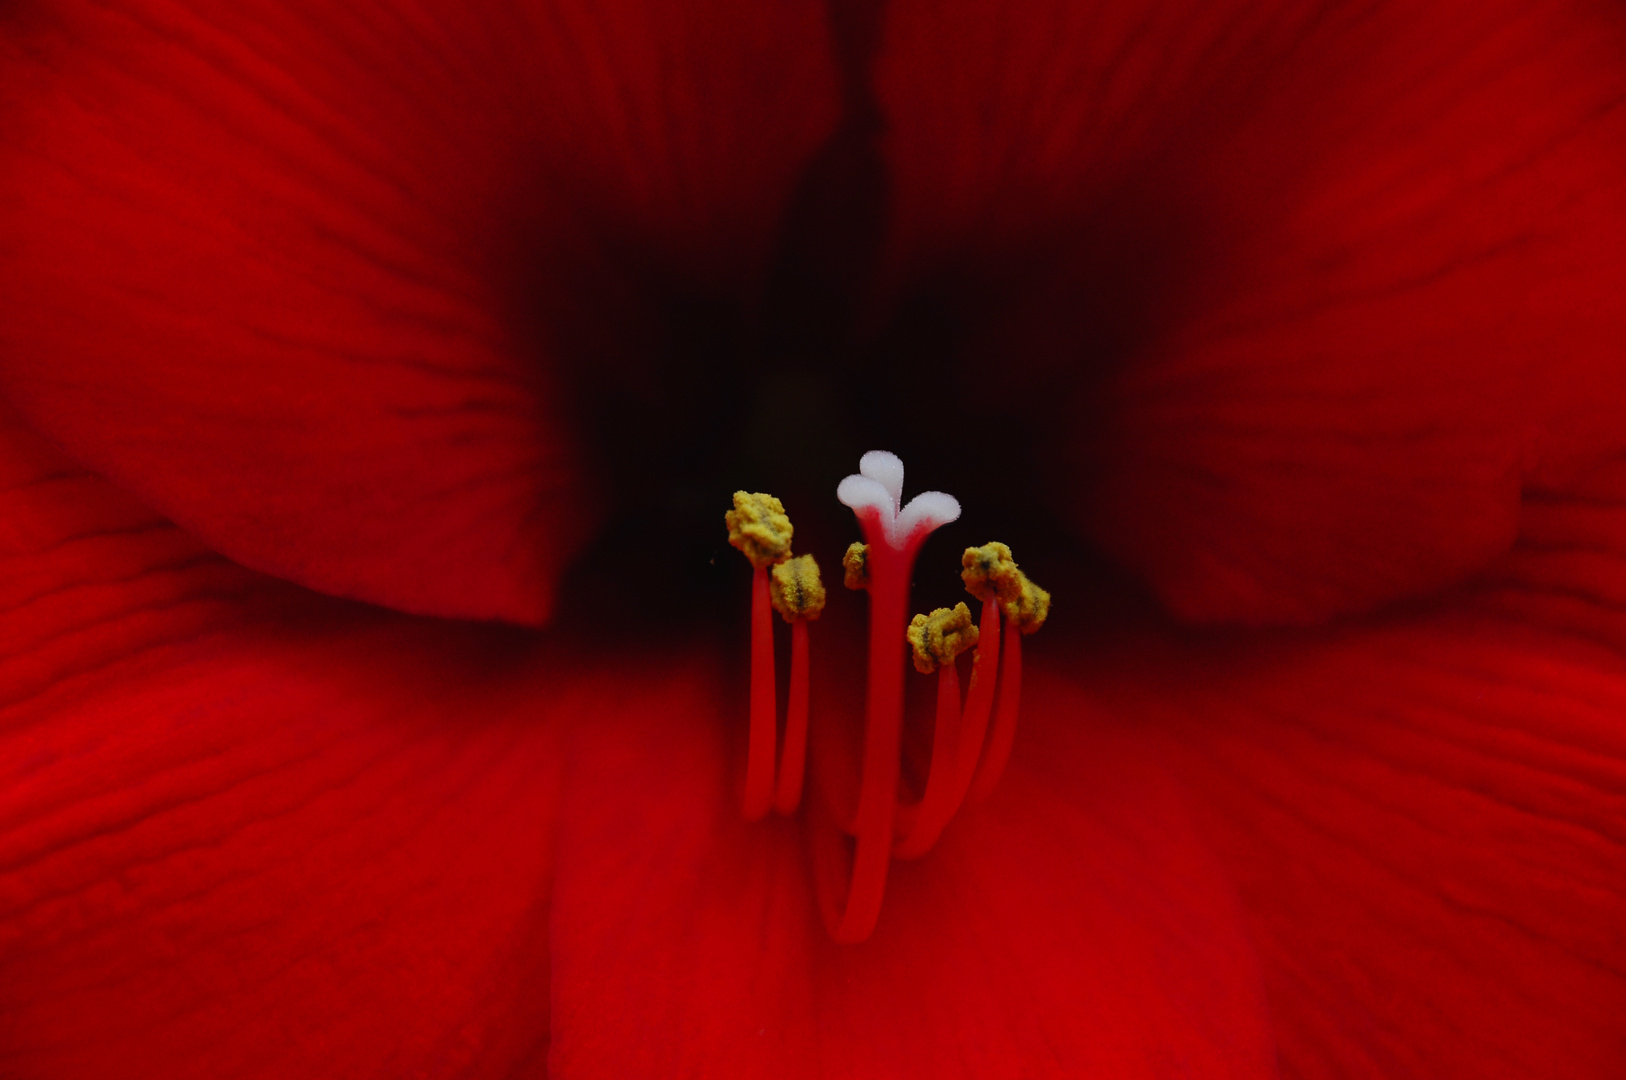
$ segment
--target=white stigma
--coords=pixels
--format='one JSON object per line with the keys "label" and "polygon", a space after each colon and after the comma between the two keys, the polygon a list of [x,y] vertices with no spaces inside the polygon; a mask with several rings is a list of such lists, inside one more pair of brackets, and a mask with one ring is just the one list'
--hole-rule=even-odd
{"label": "white stigma", "polygon": [[873,509],[879,516],[887,543],[895,549],[901,549],[913,534],[921,531],[928,532],[957,519],[962,511],[954,496],[938,491],[922,492],[902,507],[901,502],[904,467],[897,455],[884,451],[871,451],[862,456],[859,474],[849,475],[838,484],[837,499],[854,510]]}
{"label": "white stigma", "polygon": [[901,508],[904,473],[903,463],[897,455],[887,451],[869,451],[862,456],[859,467],[859,474],[880,484],[891,497],[895,513]]}

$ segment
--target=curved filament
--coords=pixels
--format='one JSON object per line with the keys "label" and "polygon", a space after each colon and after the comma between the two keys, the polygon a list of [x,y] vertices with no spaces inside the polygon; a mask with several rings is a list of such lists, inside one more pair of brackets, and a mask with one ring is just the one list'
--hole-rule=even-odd
{"label": "curved filament", "polygon": [[[981,754],[994,699],[1000,632],[998,605],[992,601],[982,604],[978,642],[973,658],[971,678],[963,713],[957,719],[958,736],[951,752],[943,737],[943,703],[946,683],[940,680],[938,723],[926,792],[920,804],[905,815],[900,807],[900,821],[906,822],[893,852],[897,858],[915,858],[928,852],[964,802]],[[958,706],[958,679],[954,679],[954,699]]]}
{"label": "curved filament", "polygon": [[998,785],[1010,757],[1016,729],[1022,678],[1021,631],[1013,624],[1006,633],[1002,661],[1002,675],[998,705],[986,753],[977,770],[970,792],[971,800],[979,802],[989,797]]}

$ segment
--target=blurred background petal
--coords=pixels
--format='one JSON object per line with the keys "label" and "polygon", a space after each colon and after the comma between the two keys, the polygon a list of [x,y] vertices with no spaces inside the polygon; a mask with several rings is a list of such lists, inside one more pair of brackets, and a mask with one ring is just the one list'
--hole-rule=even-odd
{"label": "blurred background petal", "polygon": [[1495,559],[1515,537],[1520,489],[1549,471],[1618,451],[1626,441],[1626,288],[1626,9],[1608,0],[1384,3],[941,4],[893,2],[878,74],[895,189],[889,260],[895,293],[936,313],[957,356],[961,405],[1039,469],[1070,522],[1151,583],[1164,603],[1185,620],[1291,624],[1367,610],[1463,580]]}
{"label": "blurred background petal", "polygon": [[649,3],[318,5],[257,2],[205,7],[155,0],[108,4],[7,4],[0,98],[6,135],[0,185],[0,342],[5,393],[40,431],[236,561],[316,588],[416,612],[539,623],[549,614],[562,566],[590,537],[606,502],[574,395],[580,368],[625,364],[645,324],[664,315],[648,286],[677,277],[725,296],[755,290],[795,177],[834,123],[837,93],[820,4]]}

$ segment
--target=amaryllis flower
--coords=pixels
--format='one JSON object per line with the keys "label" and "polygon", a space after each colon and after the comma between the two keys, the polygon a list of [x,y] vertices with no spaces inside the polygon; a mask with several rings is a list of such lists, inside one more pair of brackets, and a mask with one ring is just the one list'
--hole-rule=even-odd
{"label": "amaryllis flower", "polygon": [[[0,13],[0,1075],[7,1077],[1620,1077],[1626,1061],[1626,16],[1612,0],[1224,4],[573,0],[433,4],[13,0]],[[1056,598],[1050,625],[1030,643],[1015,749],[999,789],[949,822],[932,851],[892,866],[872,934],[838,944],[818,913],[809,811],[744,821],[750,570],[726,545],[721,518],[733,490],[774,492],[829,575],[857,531],[834,486],[875,448],[908,461],[911,488],[952,491],[965,511],[920,551],[914,609],[956,602],[960,548],[1000,540]],[[863,693],[863,598],[834,589],[814,637],[812,739],[839,741]],[[931,680],[910,674],[911,731],[928,718]],[[912,735],[899,783],[920,783]]]}

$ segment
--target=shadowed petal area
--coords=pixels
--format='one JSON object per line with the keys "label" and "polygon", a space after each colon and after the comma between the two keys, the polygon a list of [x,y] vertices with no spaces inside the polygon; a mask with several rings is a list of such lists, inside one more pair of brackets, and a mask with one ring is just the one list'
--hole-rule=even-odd
{"label": "shadowed petal area", "polygon": [[524,635],[411,620],[312,595],[236,567],[28,435],[9,427],[0,441],[0,557],[5,583],[0,608],[0,1074],[20,1079],[69,1077],[507,1076],[543,1073],[548,1034],[547,914],[560,725],[594,696],[547,680],[548,667]]}
{"label": "shadowed petal area", "polygon": [[321,590],[418,612],[539,623],[550,610],[559,568],[590,536],[601,503],[569,399],[570,362],[612,366],[651,311],[642,279],[677,272],[694,290],[738,297],[757,276],[794,177],[835,121],[835,85],[818,4],[657,3],[287,4],[263,0],[208,8],[159,0],[49,6],[24,0],[1,13],[0,110],[7,135],[0,168],[0,345],[7,357],[0,385],[36,428],[233,559]]}
{"label": "shadowed petal area", "polygon": [[563,806],[553,915],[554,1009],[553,1074],[562,1078],[646,1076],[809,1077],[1273,1077],[1274,1063],[1256,967],[1231,891],[1185,815],[1177,790],[1136,734],[1096,724],[1076,691],[1043,679],[1031,691],[1030,755],[1006,780],[1007,796],[960,827],[926,861],[896,866],[876,936],[858,947],[832,944],[816,912],[800,823],[747,826],[739,817],[731,761],[716,717],[734,715],[709,664],[697,662],[692,680],[674,684],[662,708],[579,729]]}
{"label": "shadowed petal area", "polygon": [[987,394],[976,363],[1000,361],[996,417],[1051,420],[1058,434],[1036,447],[1065,491],[1071,520],[1148,579],[1175,613],[1190,620],[1302,624],[1431,591],[1481,570],[1513,541],[1520,488],[1543,471],[1622,446],[1626,384],[1619,361],[1626,312],[1626,11],[1608,0],[1324,4],[900,3],[892,4],[878,86],[893,128],[887,151],[897,177],[894,270],[982,300],[952,307],[969,339],[965,385]]}
{"label": "shadowed petal area", "polygon": [[1353,1077],[1610,1080],[1626,1066],[1626,736],[1626,467],[1617,461],[1526,502],[1517,545],[1451,614],[1399,617],[1347,632],[1143,651],[1138,661],[1116,653],[1113,669],[1079,676],[1112,700],[1108,711],[1164,731],[1218,847],[1236,876],[1265,971],[1284,1070],[1307,1080]]}

